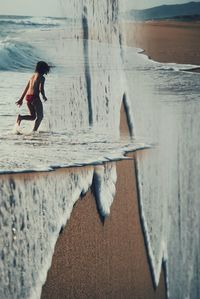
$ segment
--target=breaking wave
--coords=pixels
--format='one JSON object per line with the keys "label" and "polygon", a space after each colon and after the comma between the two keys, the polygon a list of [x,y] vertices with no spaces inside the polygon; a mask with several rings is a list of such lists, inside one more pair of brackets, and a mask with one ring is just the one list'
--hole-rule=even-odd
{"label": "breaking wave", "polygon": [[0,26],[10,26],[14,25],[15,26],[41,27],[56,27],[60,25],[65,19],[63,18],[59,18],[41,17],[19,17],[5,16],[0,16]]}
{"label": "breaking wave", "polygon": [[37,53],[37,49],[35,48],[31,45],[25,42],[22,42],[6,38],[6,39],[0,41],[0,71],[12,71],[27,70],[32,69],[35,64],[40,58],[38,54]]}

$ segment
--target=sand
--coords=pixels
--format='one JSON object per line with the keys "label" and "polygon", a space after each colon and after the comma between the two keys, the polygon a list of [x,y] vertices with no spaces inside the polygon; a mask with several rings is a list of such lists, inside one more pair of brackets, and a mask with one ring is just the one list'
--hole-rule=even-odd
{"label": "sand", "polygon": [[[123,298],[130,299],[134,298],[141,299],[162,299],[166,298],[165,276],[164,271],[162,271],[158,288],[154,288],[152,277],[150,270],[147,252],[139,214],[135,168],[136,153],[128,155],[132,160],[117,162],[117,176],[116,195],[111,210],[110,216],[104,221],[100,218],[93,193],[91,189],[83,199],[79,199],[63,232],[60,236],[57,242],[50,270],[49,270],[47,279],[42,291],[41,299],[63,299],[67,298],[74,299],[93,298],[98,299],[102,298],[114,299]],[[121,114],[121,121],[120,126],[122,135],[129,134],[124,107],[122,105]]]}
{"label": "sand", "polygon": [[[137,153],[129,155],[133,160],[117,162],[117,177],[116,194],[110,216],[104,221],[100,218],[92,188],[84,198],[80,198],[74,208],[70,219],[57,241],[51,267],[49,270],[46,282],[42,290],[41,299],[63,299],[67,298],[74,299],[92,298],[97,299],[103,298],[114,299],[122,298],[151,299],[166,299],[165,273],[162,271],[158,288],[154,287],[143,233],[138,204],[138,198],[135,168],[135,160]],[[200,56],[198,52],[200,40],[198,36],[199,25],[191,26],[180,24],[158,23],[139,24],[136,26],[132,24],[128,24],[127,45],[144,48],[152,58],[158,61],[186,63],[196,63]],[[120,129],[122,134],[129,134],[125,110],[122,105]],[[48,175],[49,174],[29,174],[35,176]],[[187,38],[193,42],[193,47],[188,43]],[[70,168],[57,171],[69,172]],[[56,171],[50,175],[58,175]],[[149,155],[147,150],[144,155]]]}
{"label": "sand", "polygon": [[173,62],[177,63],[186,64],[200,65],[200,22],[188,22],[166,21],[151,21],[153,22],[137,23],[128,23],[124,24],[126,35],[126,41],[127,45],[131,46],[135,46],[144,49],[147,55],[152,59],[161,62]]}
{"label": "sand", "polygon": [[[116,194],[110,216],[103,222],[98,213],[93,192],[90,190],[83,199],[79,199],[65,228],[57,242],[50,270],[42,292],[42,299],[56,298],[60,299],[69,298],[119,298],[156,299],[166,298],[166,291],[164,270],[162,271],[158,288],[154,288],[151,275],[139,211],[135,170],[135,160],[136,154],[131,154],[132,160],[117,162],[117,179]],[[200,23],[166,22],[152,22],[136,24],[125,24],[128,45],[143,48],[152,59],[162,62],[173,62],[200,65]],[[122,134],[129,134],[124,107],[122,105],[120,129]],[[147,150],[144,155],[149,155]]]}
{"label": "sand", "polygon": [[111,214],[103,223],[100,218],[97,209],[94,196],[92,192],[88,192],[85,198],[79,200],[64,231],[57,242],[52,264],[45,286],[43,288],[42,299],[59,298],[116,298],[135,298],[140,299],[166,298],[165,293],[165,289],[164,274],[162,273],[159,287],[154,290],[140,221],[137,198],[137,193],[134,167],[134,161],[123,161],[117,163],[117,190],[114,202],[111,210]]}
{"label": "sand", "polygon": [[[165,273],[162,271],[158,288],[154,287],[141,223],[138,202],[135,168],[135,163],[136,153],[128,155],[132,160],[117,162],[117,176],[116,195],[111,210],[111,215],[103,222],[98,212],[95,199],[92,188],[87,193],[85,197],[79,199],[66,226],[57,241],[51,267],[50,267],[45,285],[43,287],[41,297],[43,299],[63,299],[67,298],[74,299],[92,298],[97,299],[105,298],[112,299],[124,298],[129,299],[135,298],[140,299],[166,299]],[[2,176],[8,179],[36,179],[40,180],[42,176],[54,176],[73,171],[79,171],[78,167],[57,170],[53,172],[20,174],[9,174]],[[120,125],[121,135],[128,135],[129,131],[124,108],[122,104],[121,113],[121,121]],[[148,154],[147,150],[144,155]]]}

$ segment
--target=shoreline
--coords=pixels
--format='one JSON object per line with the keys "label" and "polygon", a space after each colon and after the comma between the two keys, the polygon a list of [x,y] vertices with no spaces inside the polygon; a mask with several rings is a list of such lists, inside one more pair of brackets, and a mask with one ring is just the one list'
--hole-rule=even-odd
{"label": "shoreline", "polygon": [[185,22],[169,21],[150,21],[148,22],[143,22],[139,23],[127,22],[122,23],[124,28],[125,40],[126,45],[134,47],[143,49],[144,50],[143,54],[147,55],[152,60],[163,63],[170,63],[185,64],[194,65],[195,67],[188,71],[196,72],[200,72],[200,23],[191,22],[189,23]]}
{"label": "shoreline", "polygon": [[40,169],[20,170],[16,170],[0,171],[0,177],[5,176],[15,176],[29,174],[41,175],[46,173],[46,174],[54,172],[62,171],[63,170],[65,171],[79,168],[100,166],[105,164],[108,163],[114,163],[120,161],[126,160],[130,160],[132,159],[127,157],[127,155],[130,153],[134,153],[138,151],[144,151],[152,147],[150,146],[152,145],[146,145],[142,146],[139,146],[133,149],[128,150],[124,152],[123,157],[115,158],[108,160],[97,161],[76,165],[77,164],[66,166],[54,166],[48,168],[50,169],[43,169],[45,170]]}
{"label": "shoreline", "polygon": [[68,164],[60,164],[48,165],[43,167],[26,169],[15,169],[11,170],[7,169],[3,170],[0,170],[0,176],[11,175],[34,174],[38,175],[46,173],[56,172],[60,170],[67,170],[76,168],[80,168],[94,166],[92,167],[104,165],[106,163],[121,161],[129,159],[127,156],[130,153],[134,153],[134,152],[146,150],[153,147],[153,145],[148,143],[138,142],[134,138],[132,125],[128,109],[126,109],[127,102],[123,98],[120,111],[120,119],[119,130],[120,134],[118,142],[124,139],[125,142],[121,148],[119,148],[119,156],[114,157],[107,155],[106,157],[100,156],[98,160],[96,159],[86,162],[72,162]]}
{"label": "shoreline", "polygon": [[[81,196],[72,195],[77,196],[75,201],[71,203],[72,212],[66,215],[67,223],[62,233],[54,239],[54,251],[52,263],[50,259],[45,260],[43,268],[36,272],[39,280],[31,290],[39,293],[44,282],[41,298],[47,299],[58,298],[87,298],[95,295],[95,298],[124,298],[166,299],[167,295],[167,280],[163,260],[162,260],[160,277],[158,286],[155,285],[146,238],[144,231],[139,203],[137,180],[135,168],[136,154],[133,153],[147,148],[131,150],[125,154],[129,155],[117,163],[117,173],[116,192],[112,206],[110,215],[103,219],[98,209],[98,200],[93,191],[94,185],[93,177],[89,175],[85,183],[81,180],[77,183],[74,175],[74,181],[79,190],[83,183],[82,191],[86,190],[85,186],[90,188],[85,194],[81,192]],[[41,171],[1,174],[1,178],[9,180],[11,195],[15,194],[16,182],[20,184],[24,180],[24,186],[38,184],[37,188],[31,190],[29,199],[27,203],[30,207],[32,201],[38,202],[43,216],[49,215],[49,211],[43,208],[43,195],[34,191],[42,188],[51,190],[51,186],[55,185],[57,194],[52,193],[52,199],[56,201],[58,195],[64,195],[68,192],[67,187],[66,174],[72,171],[78,172],[90,166],[92,168],[98,165],[104,165],[118,161],[114,158],[113,161],[106,161],[98,164],[78,165],[54,169],[42,172]],[[130,134],[130,129],[127,122],[128,117],[125,112],[125,108],[122,104],[120,128],[121,136]],[[45,229],[41,228],[38,233],[45,234]],[[62,179],[62,193],[58,183]],[[17,237],[13,228],[13,241]],[[15,205],[11,196],[11,205]],[[53,211],[53,219],[57,215]],[[46,279],[47,269],[50,268]],[[91,185],[87,184],[90,178]],[[45,181],[40,185],[42,179]],[[56,221],[60,221],[59,216]],[[110,193],[114,192],[111,188]],[[32,184],[33,177],[35,181]]]}
{"label": "shoreline", "polygon": [[[144,49],[140,49],[143,51],[137,53],[140,55],[144,55],[150,60],[154,62],[163,63],[167,64],[169,63],[173,63],[171,62],[166,62],[158,61],[154,59],[150,56],[149,56],[147,51]],[[195,65],[193,65],[195,66],[187,69],[180,69],[180,71],[190,72],[194,73],[198,73],[196,74],[200,73],[200,65],[199,67]],[[174,62],[176,63],[175,64],[180,65],[182,64],[178,63]],[[191,64],[185,64],[189,66]]]}
{"label": "shoreline", "polygon": [[[94,182],[90,179],[92,184],[87,192],[77,197],[73,206],[71,215],[66,215],[67,222],[61,234],[57,236],[52,263],[48,257],[44,264],[42,271],[38,273],[38,282],[31,292],[39,294],[42,287],[41,298],[47,299],[58,298],[62,299],[69,298],[82,298],[88,298],[88,294],[92,294],[96,293],[96,298],[102,298],[108,294],[110,298],[121,298],[125,295],[126,299],[135,297],[138,298],[149,299],[149,293],[152,299],[167,299],[167,279],[163,262],[158,286],[155,285],[153,271],[144,232],[143,227],[137,189],[137,181],[135,169],[136,157],[136,153],[140,151],[133,153],[129,153],[126,159],[116,163],[117,173],[116,191],[111,208],[111,213],[106,217],[102,218],[102,214],[98,209],[98,199],[94,193]],[[85,169],[92,173],[92,168],[96,166],[91,167],[80,167],[59,169],[54,172],[38,173],[37,172],[26,174],[22,173],[2,175],[2,180],[9,181],[11,190],[15,190],[15,186],[21,185],[21,183],[35,185],[40,184],[41,180],[45,182],[47,188],[59,181],[64,183],[67,173],[69,174],[73,171],[77,174]],[[121,113],[120,131],[122,136],[130,134],[124,107],[122,104]],[[29,198],[30,203],[35,197],[33,191],[33,198]],[[47,279],[45,278],[49,268]],[[106,194],[100,196],[104,198]],[[108,161],[105,165],[112,162]]]}
{"label": "shoreline", "polygon": [[164,264],[162,264],[160,277],[158,286],[156,287],[153,282],[151,264],[147,251],[147,246],[141,222],[140,211],[138,199],[136,175],[135,170],[135,164],[136,154],[130,154],[131,160],[117,162],[117,173],[116,194],[111,209],[111,214],[104,219],[101,219],[96,205],[95,196],[91,188],[83,198],[78,200],[73,210],[70,218],[57,241],[51,267],[48,272],[47,279],[42,290],[42,299],[65,298],[103,298],[109,294],[108,298],[122,298],[122,294],[125,298],[162,299],[166,299],[167,295],[166,276]]}
{"label": "shoreline", "polygon": [[[163,62],[155,60],[151,57],[150,57],[146,51],[147,50],[141,49],[142,51],[137,53],[140,55],[144,55],[150,60],[153,62],[163,63],[168,64],[168,63],[170,64],[171,62]],[[194,67],[193,67],[186,69],[180,69],[179,71],[189,72],[198,74],[199,72],[200,74],[200,65],[198,68],[195,64]],[[180,65],[182,64],[176,63],[174,64]],[[188,66],[190,65],[189,63]]]}
{"label": "shoreline", "polygon": [[[72,212],[71,216],[58,239],[56,244],[51,267],[48,272],[46,281],[42,289],[41,299],[50,299],[54,297],[62,299],[67,298],[85,298],[92,297],[95,293],[95,298],[102,298],[109,294],[109,298],[121,298],[122,293],[127,298],[135,298],[152,299],[166,299],[168,294],[167,275],[165,262],[162,260],[158,285],[156,286],[154,269],[152,268],[151,257],[148,251],[148,246],[145,231],[145,226],[142,218],[138,187],[136,163],[137,154],[144,152],[140,150],[133,153],[126,154],[128,159],[116,162],[117,173],[116,192],[111,208],[111,214],[107,217],[102,219],[99,212],[95,194],[92,187],[83,198],[78,200]],[[120,131],[122,136],[130,133],[124,106],[122,102],[121,113]],[[127,278],[123,279],[124,273],[128,274]],[[87,216],[83,214],[87,209]],[[131,250],[132,245],[136,248]],[[74,253],[74,248],[78,249]],[[110,280],[106,284],[106,279]],[[130,209],[132,205],[136,206]],[[118,227],[116,235],[116,226]]]}

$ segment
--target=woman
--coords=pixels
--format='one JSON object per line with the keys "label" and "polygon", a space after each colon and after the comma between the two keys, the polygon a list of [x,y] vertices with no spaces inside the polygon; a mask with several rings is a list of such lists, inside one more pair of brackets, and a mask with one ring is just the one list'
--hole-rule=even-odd
{"label": "woman", "polygon": [[33,131],[37,131],[40,125],[43,118],[43,105],[40,99],[40,92],[42,96],[44,101],[47,101],[47,97],[45,95],[44,85],[45,83],[45,79],[44,75],[49,73],[50,69],[50,67],[47,63],[43,61],[39,61],[36,66],[35,72],[34,73],[28,83],[20,99],[15,103],[19,106],[21,106],[23,102],[24,97],[25,97],[30,114],[28,115],[21,115],[19,114],[17,119],[17,123],[19,126],[22,120],[27,120],[31,121],[35,120],[35,124],[33,130]]}

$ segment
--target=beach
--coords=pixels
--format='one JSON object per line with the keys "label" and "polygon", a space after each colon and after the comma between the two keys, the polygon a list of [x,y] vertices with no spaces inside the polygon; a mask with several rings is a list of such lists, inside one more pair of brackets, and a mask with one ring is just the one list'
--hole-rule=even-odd
{"label": "beach", "polygon": [[167,21],[148,21],[150,22],[138,23],[125,23],[126,40],[127,46],[133,46],[144,49],[146,54],[152,59],[156,61],[168,63],[172,63],[200,65],[200,22],[189,22]]}
{"label": "beach", "polygon": [[[130,160],[103,163],[105,167],[116,166],[117,174],[116,191],[110,214],[105,219],[98,208],[98,196],[95,192],[95,184],[94,180],[87,192],[74,201],[74,206],[70,204],[71,198],[77,195],[77,190],[83,183],[80,179],[93,171],[94,165],[82,167],[57,169],[53,172],[37,173],[6,174],[1,176],[1,184],[10,184],[10,194],[17,193],[18,187],[23,194],[24,186],[30,191],[27,201],[18,203],[25,209],[25,218],[28,217],[24,224],[24,215],[21,215],[21,208],[16,206],[11,196],[11,211],[12,217],[19,208],[19,222],[23,233],[24,225],[28,227],[26,230],[32,252],[25,248],[24,259],[27,263],[27,267],[33,267],[29,257],[34,251],[33,262],[39,268],[39,263],[44,262],[43,267],[39,272],[39,282],[37,277],[36,289],[28,298],[40,298],[40,293],[41,281],[45,283],[42,290],[41,298],[45,299],[86,298],[119,298],[166,299],[166,274],[162,266],[159,285],[155,288],[143,227],[139,202],[136,169],[137,152],[126,155]],[[53,248],[51,233],[55,231],[57,224],[64,216],[69,218],[56,242],[55,248]],[[127,122],[127,115],[122,104],[120,126],[121,138],[130,133]],[[13,247],[20,237],[17,229],[13,233]],[[39,231],[42,223],[43,227],[38,239],[31,239],[35,234],[34,230]],[[64,197],[67,193],[70,199],[67,209],[66,210]],[[20,276],[20,281],[26,280],[25,271]],[[47,239],[45,232],[48,226],[50,230],[50,234]],[[51,200],[53,186],[56,199]],[[49,248],[54,254],[51,262],[51,253],[49,257]],[[47,194],[48,202],[47,206],[44,198]],[[32,226],[33,219],[39,219]],[[73,180],[78,181],[73,188]],[[49,204],[52,204],[52,209],[48,210]],[[57,210],[57,201],[61,208]],[[14,266],[12,271],[18,273]],[[143,157],[144,150],[139,154]],[[72,213],[69,217],[69,207]],[[38,243],[35,249],[34,242]],[[49,266],[48,276],[46,276]],[[45,261],[47,258],[47,266]]]}
{"label": "beach", "polygon": [[[48,299],[57,298],[61,299],[74,298],[117,298],[166,299],[167,294],[165,277],[164,264],[161,270],[160,281],[158,287],[154,285],[148,253],[141,218],[141,212],[139,207],[138,188],[137,184],[136,165],[137,154],[142,156],[144,151],[133,153],[126,155],[132,160],[116,162],[117,174],[116,193],[109,217],[101,219],[95,199],[94,186],[87,193],[84,197],[79,199],[73,210],[71,217],[59,238],[56,244],[51,267],[48,273],[47,279],[42,291],[41,299]],[[121,111],[120,131],[122,137],[129,134],[124,106],[122,104]]]}
{"label": "beach", "polygon": [[[50,299],[57,298],[61,299],[72,298],[117,298],[166,299],[166,292],[164,271],[162,271],[159,286],[154,289],[150,268],[141,225],[138,204],[137,190],[134,170],[135,168],[134,161],[129,161],[117,162],[117,177],[116,194],[110,216],[102,222],[98,212],[93,193],[89,191],[86,196],[79,200],[74,208],[70,219],[58,240],[56,245],[51,267],[48,273],[47,279],[42,292],[41,299]],[[135,159],[135,155],[132,154],[128,156]]]}
{"label": "beach", "polygon": [[[0,106],[1,122],[0,134],[1,144],[1,181],[0,189],[2,201],[0,208],[0,221],[2,244],[2,255],[0,293],[0,298],[41,298],[45,299],[86,298],[133,298],[142,299],[191,298],[198,299],[200,264],[198,258],[200,240],[199,235],[200,219],[199,215],[200,141],[197,137],[200,130],[199,113],[199,74],[184,71],[191,69],[191,63],[198,66],[198,24],[156,22],[124,25],[126,39],[125,48],[121,44],[123,34],[117,20],[117,1],[109,1],[109,7],[96,4],[92,10],[89,4],[83,8],[80,1],[74,8],[78,22],[72,25],[70,21],[53,19],[36,20],[31,17],[2,19],[2,29],[6,22],[14,32],[10,39],[2,37],[3,53],[10,54],[10,48],[19,48],[19,53],[30,51],[34,61],[45,54],[56,67],[47,79],[48,102],[44,105],[45,117],[40,132],[32,134],[27,123],[23,124],[21,135],[16,135],[12,130],[16,115],[14,96],[19,93],[32,68],[24,59],[13,69],[16,50],[9,56],[10,64],[5,66],[2,58],[1,71],[4,79],[1,83],[3,101]],[[145,49],[143,56],[135,47]],[[18,35],[22,28],[26,29],[24,35]],[[95,27],[97,34],[89,34]],[[10,86],[16,87],[9,94]]]}
{"label": "beach", "polygon": [[[73,227],[71,232],[76,241],[82,240],[83,244],[87,243],[87,236],[96,244],[96,249],[100,250],[101,246],[98,242],[102,241],[108,248],[102,247],[102,254],[95,264],[101,266],[108,286],[102,290],[108,292],[131,295],[138,292],[148,295],[148,290],[155,293],[149,265],[136,202],[136,228],[136,235],[139,234],[140,246],[132,237],[131,244],[126,238],[132,235],[133,227],[130,223],[127,236],[125,226],[135,214],[128,218],[126,224],[123,220],[126,214],[117,209],[114,223],[111,222],[109,235],[104,229],[104,225],[99,219],[110,215],[110,208],[114,199],[116,178],[116,161],[125,159],[126,147],[119,138],[120,107],[125,90],[120,53],[120,47],[105,43],[96,42],[90,39],[83,41],[69,35],[71,28],[70,22],[49,18],[13,17],[1,17],[1,27],[10,29],[2,31],[1,60],[0,68],[4,79],[1,83],[3,101],[0,106],[1,122],[0,138],[2,142],[0,168],[1,174],[0,189],[2,201],[0,212],[2,216],[0,221],[2,248],[2,259],[0,293],[0,298],[40,298],[42,285],[44,284],[54,250],[54,246],[58,238],[61,227],[67,224],[78,200],[84,193],[92,199],[93,207],[85,205],[86,201],[82,200],[84,212],[78,211],[78,220],[84,214],[88,219],[93,216],[97,231],[87,229],[84,236],[81,231],[75,232],[80,226],[81,221],[76,222],[77,229]],[[41,131],[35,134],[30,131],[32,123],[22,124],[20,136],[12,129],[17,113],[26,113],[26,104],[21,111],[16,111],[14,98],[18,96],[29,78],[37,60],[48,59],[56,68],[47,78],[48,102],[44,105],[45,117]],[[78,290],[76,284],[82,272],[80,261],[72,256],[70,263],[61,263],[67,269],[71,264],[73,277],[71,288],[67,293],[62,289],[62,298]],[[83,247],[75,245],[67,236],[69,249],[81,257]],[[144,143],[137,145],[128,137],[126,142],[128,150],[146,147]],[[119,240],[116,225],[119,217],[118,228],[122,222],[120,248],[115,252]],[[140,263],[134,264],[134,250],[141,250]],[[136,187],[127,179],[133,189],[129,193],[129,202],[134,195],[137,201]],[[53,284],[62,283],[62,271],[54,272],[58,274]],[[101,289],[103,281],[101,277],[93,281],[97,288]],[[127,133],[128,124],[123,122],[120,126],[123,132]],[[95,198],[101,207],[101,211],[94,210]],[[118,264],[118,259],[121,259],[116,281],[114,274]],[[85,264],[86,273],[90,271],[91,261]],[[96,197],[87,189],[95,189],[96,178]],[[113,39],[118,41],[117,32],[113,31]],[[85,36],[87,32],[88,21],[84,19],[85,23]],[[125,256],[122,247],[127,241]],[[93,50],[88,60],[88,48]],[[18,53],[17,65],[12,65]],[[135,279],[138,288],[131,287]],[[138,272],[141,263],[141,281]],[[99,35],[104,36],[104,31],[99,30]],[[60,250],[62,254],[65,249],[62,244]],[[143,288],[143,282],[148,284],[148,288]],[[105,258],[108,263],[105,274]],[[65,285],[69,275],[65,273]],[[124,121],[128,119],[122,111]],[[109,270],[113,275],[113,280],[109,276]],[[88,290],[93,294],[95,287]],[[133,167],[132,160],[129,165],[129,169]],[[121,80],[116,86],[116,78]],[[93,115],[93,127],[89,127],[92,120]],[[143,265],[145,269],[145,277],[143,277]],[[165,287],[160,289],[165,295]],[[5,58],[10,61],[4,65]],[[57,47],[48,47],[56,43]],[[15,88],[9,90],[12,83]],[[129,257],[133,260],[129,266]],[[85,273],[86,282],[90,282]],[[90,101],[92,90],[92,107]],[[123,200],[121,192],[118,197]],[[54,258],[60,260],[62,255]],[[50,285],[47,292],[51,294]],[[85,252],[88,257],[89,248]],[[135,179],[134,171],[131,178]],[[114,244],[109,248],[108,243]],[[128,191],[128,184],[124,191]],[[97,255],[95,249],[92,254]],[[130,267],[127,274],[126,267]],[[92,272],[95,279],[96,272]],[[30,62],[29,55],[33,58]],[[110,41],[110,33],[107,40]],[[77,272],[73,274],[77,267]]]}
{"label": "beach", "polygon": [[[182,259],[177,262],[179,255],[191,257],[191,252],[189,248],[193,242],[194,251],[198,250],[194,240],[194,234],[198,234],[199,223],[196,217],[188,217],[187,208],[196,205],[199,192],[197,182],[200,176],[198,168],[199,144],[197,139],[199,127],[197,112],[199,108],[198,93],[193,85],[194,81],[199,80],[199,73],[185,72],[200,64],[199,39],[199,23],[183,23],[172,21],[154,21],[143,23],[128,23],[124,24],[126,43],[129,47],[135,46],[144,50],[140,55],[146,65],[142,72],[145,79],[141,82],[137,73],[130,83],[130,94],[136,93],[137,87],[141,83],[141,96],[135,96],[134,114],[137,127],[137,134],[152,137],[157,135],[158,145],[153,152],[147,154],[141,161],[140,172],[145,173],[141,181],[142,197],[146,212],[150,235],[156,248],[157,239],[163,240],[166,245],[167,242],[170,297],[175,298],[183,297],[183,293],[190,298],[199,298],[198,290],[199,281],[195,274],[199,266],[192,256],[193,264],[189,275],[194,278],[192,282],[185,276],[184,263]],[[149,70],[148,63],[155,69],[151,74],[152,78],[148,75]],[[184,284],[184,290],[176,286]],[[134,80],[139,84],[132,87]],[[172,272],[176,267],[176,275]],[[141,129],[145,122],[145,129]],[[140,72],[140,67],[135,66]],[[155,215],[149,220],[150,215]],[[151,83],[152,89],[148,89]],[[138,114],[142,112],[142,117]]]}

